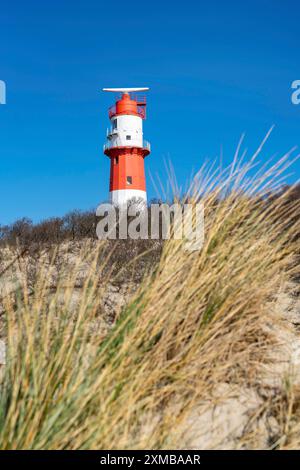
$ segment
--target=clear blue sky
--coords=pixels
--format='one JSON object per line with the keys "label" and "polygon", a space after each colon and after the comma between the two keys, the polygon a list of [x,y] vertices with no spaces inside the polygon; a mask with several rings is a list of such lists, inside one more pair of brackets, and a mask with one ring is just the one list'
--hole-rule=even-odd
{"label": "clear blue sky", "polygon": [[[103,86],[151,86],[148,98],[148,119],[145,124],[145,138],[151,142],[153,151],[146,161],[147,173],[158,174],[165,180],[164,159],[171,158],[180,183],[184,184],[193,169],[197,169],[205,159],[218,157],[222,146],[225,163],[230,161],[241,133],[246,132],[246,144],[250,151],[255,148],[273,123],[276,127],[263,155],[265,159],[277,151],[279,155],[300,143],[300,107],[291,104],[291,82],[300,78],[300,1],[257,0],[235,1],[146,1],[56,0],[17,1],[11,0],[0,3],[0,79],[7,83],[7,105],[0,106],[0,223],[7,223],[25,215],[36,221],[51,216],[60,215],[74,208],[85,209],[94,207],[107,197],[109,170],[108,159],[101,154],[108,120],[106,111],[114,95],[99,93]],[[300,176],[300,164],[295,164],[293,180]],[[149,196],[156,196],[148,177]]]}

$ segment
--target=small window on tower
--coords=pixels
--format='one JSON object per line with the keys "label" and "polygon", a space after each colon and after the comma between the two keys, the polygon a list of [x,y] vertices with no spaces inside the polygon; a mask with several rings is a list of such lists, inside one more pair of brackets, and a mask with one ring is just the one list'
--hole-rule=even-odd
{"label": "small window on tower", "polygon": [[131,140],[131,135],[126,135],[126,140]]}
{"label": "small window on tower", "polygon": [[115,164],[118,164],[119,162],[119,157],[115,157]]}
{"label": "small window on tower", "polygon": [[127,185],[132,185],[132,176],[127,176]]}
{"label": "small window on tower", "polygon": [[113,129],[117,129],[117,119],[114,119],[113,122]]}

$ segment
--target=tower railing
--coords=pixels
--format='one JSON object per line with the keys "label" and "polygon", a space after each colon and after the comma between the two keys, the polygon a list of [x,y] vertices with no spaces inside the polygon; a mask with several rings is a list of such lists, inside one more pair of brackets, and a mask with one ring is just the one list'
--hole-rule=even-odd
{"label": "tower railing", "polygon": [[[145,104],[140,104],[139,105],[140,101],[137,106],[137,114],[143,119],[147,118],[146,117],[146,108]],[[110,107],[108,112],[109,116],[109,120],[117,114],[116,109],[116,105],[114,105]]]}
{"label": "tower railing", "polygon": [[143,148],[145,148],[150,151],[151,150],[151,146],[150,142],[146,141],[148,140],[143,140]]}
{"label": "tower railing", "polygon": [[[134,147],[146,149],[150,152],[151,150],[151,145],[147,140],[143,140],[143,144],[141,147],[137,145],[128,145],[124,146],[124,147]],[[103,152],[105,152],[107,150],[114,148],[118,148],[123,146],[117,145],[112,144],[112,142],[106,142],[103,146]]]}

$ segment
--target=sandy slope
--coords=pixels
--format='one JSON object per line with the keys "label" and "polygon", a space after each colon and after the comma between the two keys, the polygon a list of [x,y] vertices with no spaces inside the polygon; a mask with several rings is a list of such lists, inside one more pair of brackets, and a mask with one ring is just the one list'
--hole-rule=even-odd
{"label": "sandy slope", "polygon": [[[280,321],[276,326],[271,323],[265,329],[271,329],[277,340],[277,346],[269,351],[269,366],[264,369],[255,388],[248,388],[246,383],[232,386],[228,383],[221,383],[215,389],[210,401],[198,403],[186,417],[185,421],[175,430],[170,431],[170,445],[181,448],[206,449],[217,448],[228,449],[251,448],[269,448],[275,445],[280,433],[280,419],[274,411],[276,397],[284,393],[286,380],[300,387],[300,299],[296,294],[296,285],[284,286],[278,294],[275,311]],[[104,315],[94,327],[95,334],[105,335],[113,323],[115,318],[137,286],[129,282],[118,285],[109,282],[104,290],[103,301]],[[24,278],[24,267],[33,276],[35,259],[25,255],[22,259],[22,270],[19,262],[5,272],[0,281],[0,298],[13,292],[21,285]],[[62,248],[61,262],[50,269],[49,276],[54,290],[59,276],[71,269],[74,265],[81,246],[74,246],[70,251],[70,245],[66,244]],[[3,305],[0,301],[1,328],[0,353],[0,368],[5,368],[5,335],[3,319],[4,309]],[[80,299],[82,285],[89,267],[82,264],[77,286],[73,293],[73,300],[75,305]],[[10,250],[1,250],[1,270],[14,259],[15,253]],[[151,426],[146,425],[143,431],[145,435],[151,431]]]}

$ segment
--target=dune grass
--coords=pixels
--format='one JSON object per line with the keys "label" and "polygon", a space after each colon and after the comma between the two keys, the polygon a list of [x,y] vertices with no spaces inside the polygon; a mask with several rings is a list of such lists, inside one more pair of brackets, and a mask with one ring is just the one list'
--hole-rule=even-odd
{"label": "dune grass", "polygon": [[[22,287],[14,296],[5,297],[8,351],[0,399],[0,449],[116,449],[179,448],[183,445],[181,426],[187,416],[200,403],[209,401],[216,386],[223,383],[252,387],[258,382],[262,368],[270,361],[269,352],[276,340],[266,325],[277,321],[273,311],[276,293],[297,271],[296,255],[299,250],[299,202],[289,200],[289,192],[279,192],[281,176],[288,166],[289,155],[274,165],[255,170],[255,158],[244,165],[237,157],[229,169],[222,171],[200,170],[188,195],[190,201],[202,200],[205,212],[205,241],[201,251],[188,252],[185,248],[186,240],[170,240],[165,242],[160,261],[146,277],[105,338],[93,326],[102,313],[101,299],[106,286],[103,280],[99,286],[100,269],[105,265],[98,262],[103,249],[101,241],[95,251],[83,250],[77,265],[68,277],[60,280],[54,294],[48,295],[49,267],[41,264],[33,292],[28,296],[28,284],[25,274]],[[78,304],[72,303],[72,295],[82,260],[91,264]],[[296,427],[288,430],[283,426],[282,433],[286,432],[285,446],[292,447],[299,437]]]}

